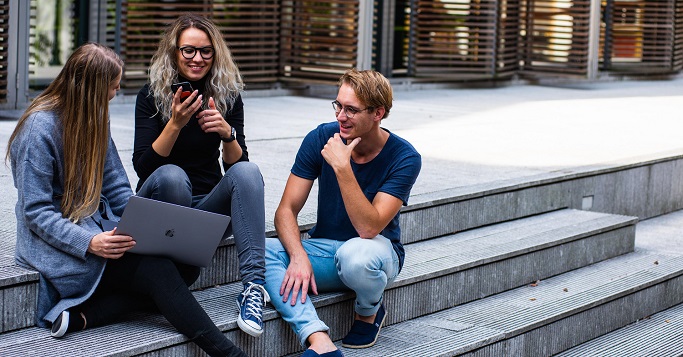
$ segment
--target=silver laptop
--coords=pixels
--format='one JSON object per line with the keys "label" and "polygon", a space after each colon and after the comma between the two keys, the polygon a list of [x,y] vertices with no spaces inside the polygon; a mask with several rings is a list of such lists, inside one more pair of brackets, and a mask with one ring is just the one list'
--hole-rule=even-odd
{"label": "silver laptop", "polygon": [[225,235],[231,218],[228,216],[132,195],[119,222],[103,221],[103,227],[106,231],[116,227],[119,234],[130,235],[136,241],[136,245],[129,252],[138,254],[163,256],[182,263],[204,267],[209,265],[219,243]]}

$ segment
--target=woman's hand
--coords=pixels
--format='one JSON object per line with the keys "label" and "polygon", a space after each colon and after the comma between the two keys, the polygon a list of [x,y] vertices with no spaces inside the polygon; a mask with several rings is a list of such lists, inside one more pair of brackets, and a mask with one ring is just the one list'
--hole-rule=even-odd
{"label": "woman's hand", "polygon": [[208,105],[209,109],[203,111],[197,114],[199,124],[202,130],[207,133],[212,132],[218,133],[221,138],[227,138],[231,136],[231,131],[232,129],[222,115],[216,108],[214,99],[211,96],[208,101]]}
{"label": "woman's hand", "polygon": [[114,228],[114,230],[102,232],[94,236],[89,245],[88,250],[91,253],[107,259],[119,259],[127,251],[133,247],[136,243],[131,236],[123,235],[117,235]]}
{"label": "woman's hand", "polygon": [[198,95],[198,90],[194,90],[191,95],[187,97],[181,102],[181,98],[182,88],[180,88],[174,93],[172,107],[172,115],[170,121],[179,128],[184,127],[189,121],[197,110],[199,110],[202,104],[202,95]]}

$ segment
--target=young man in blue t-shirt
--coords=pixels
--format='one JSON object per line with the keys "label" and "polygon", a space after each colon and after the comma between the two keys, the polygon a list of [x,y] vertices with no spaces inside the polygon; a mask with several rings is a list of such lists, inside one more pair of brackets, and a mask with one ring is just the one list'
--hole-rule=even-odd
{"label": "young man in blue t-shirt", "polygon": [[[295,331],[302,345],[310,345],[302,356],[343,356],[328,336],[329,327],[319,318],[308,296],[309,289],[314,295],[319,292],[352,290],[356,292],[354,324],[342,343],[343,347],[362,348],[373,346],[386,316],[383,300],[384,289],[397,277],[406,255],[400,242],[399,209],[408,202],[410,191],[421,169],[421,156],[407,141],[380,127],[381,120],[387,117],[392,106],[393,93],[389,81],[377,71],[358,71],[352,68],[340,78],[337,99],[332,103],[337,121],[320,125],[306,136],[298,152],[275,216],[275,225],[279,239],[266,239],[266,288],[276,309]],[[308,232],[311,239],[301,240],[297,218],[317,178],[319,187],[316,225]]]}

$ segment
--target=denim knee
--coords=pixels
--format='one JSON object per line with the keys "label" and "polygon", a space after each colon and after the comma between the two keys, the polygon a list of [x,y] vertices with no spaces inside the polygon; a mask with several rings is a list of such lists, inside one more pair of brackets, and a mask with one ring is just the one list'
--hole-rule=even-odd
{"label": "denim knee", "polygon": [[251,162],[243,162],[245,161],[236,163],[227,170],[225,174],[226,176],[230,176],[236,184],[240,186],[240,188],[250,190],[248,189],[263,190],[264,183],[262,175],[258,166]]}
{"label": "denim knee", "polygon": [[383,290],[387,283],[392,282],[398,273],[398,258],[389,240],[382,236],[378,236],[372,239],[354,238],[347,241],[337,250],[335,257],[335,261],[340,279],[350,288],[355,291],[380,288],[377,284],[385,285],[381,289]]}
{"label": "denim knee", "polygon": [[342,262],[345,270],[350,271],[364,271],[372,264],[372,260],[377,252],[372,251],[371,247],[364,244],[364,238],[352,238],[340,246],[335,255],[335,259],[338,269],[341,269]]}
{"label": "denim knee", "polygon": [[189,206],[192,201],[192,186],[188,176],[183,169],[176,165],[168,164],[156,169],[147,179],[138,192],[140,196],[171,203]]}
{"label": "denim knee", "polygon": [[187,190],[191,184],[188,176],[184,170],[178,166],[172,164],[168,164],[160,167],[155,170],[150,177],[155,179],[159,188],[168,189]]}

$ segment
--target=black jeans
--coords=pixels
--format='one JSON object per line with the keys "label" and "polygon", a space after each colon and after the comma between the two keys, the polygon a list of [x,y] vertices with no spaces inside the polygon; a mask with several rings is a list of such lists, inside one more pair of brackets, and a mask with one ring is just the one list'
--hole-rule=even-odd
{"label": "black jeans", "polygon": [[165,258],[125,253],[121,259],[109,259],[100,282],[91,298],[79,306],[71,309],[71,313],[83,313],[86,319],[88,328],[104,325],[120,319],[121,315],[137,311],[158,311],[180,332],[189,338],[211,356],[248,356],[223,335],[196,300],[188,288],[199,276],[200,268],[173,262]]}

